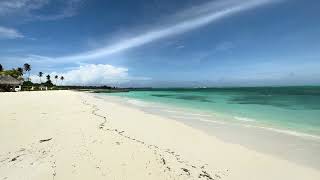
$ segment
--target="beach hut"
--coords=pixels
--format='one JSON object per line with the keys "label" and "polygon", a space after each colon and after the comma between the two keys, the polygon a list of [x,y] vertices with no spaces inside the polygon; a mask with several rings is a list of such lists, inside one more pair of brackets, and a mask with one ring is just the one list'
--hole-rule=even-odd
{"label": "beach hut", "polygon": [[48,87],[46,86],[40,85],[39,88],[41,91],[46,90],[48,90]]}
{"label": "beach hut", "polygon": [[1,90],[4,91],[21,91],[21,89],[22,81],[20,81],[16,79],[9,75],[0,75],[0,92]]}

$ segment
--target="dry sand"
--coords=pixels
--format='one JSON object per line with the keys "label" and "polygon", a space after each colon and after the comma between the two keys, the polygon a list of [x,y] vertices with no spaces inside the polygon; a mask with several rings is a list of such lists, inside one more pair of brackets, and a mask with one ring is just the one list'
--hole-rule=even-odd
{"label": "dry sand", "polygon": [[72,179],[85,180],[92,179],[96,180],[103,179],[219,179],[255,180],[300,179],[306,180],[320,179],[320,171],[313,169],[268,155],[251,150],[237,144],[230,144],[208,135],[203,132],[173,120],[143,112],[137,109],[101,99],[85,93],[68,91],[0,93],[0,180],[8,179],[53,180],[63,180]]}

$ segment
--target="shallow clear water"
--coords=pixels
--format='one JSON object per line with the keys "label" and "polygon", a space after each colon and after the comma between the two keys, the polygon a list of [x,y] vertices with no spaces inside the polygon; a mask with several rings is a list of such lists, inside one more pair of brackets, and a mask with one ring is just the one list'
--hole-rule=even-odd
{"label": "shallow clear water", "polygon": [[250,125],[288,130],[295,132],[304,133],[316,136],[320,136],[320,87],[260,87],[258,88],[209,88],[197,89],[193,88],[187,89],[162,89],[140,90],[136,90],[128,92],[107,94],[107,95],[131,98],[145,102],[155,102],[172,107],[176,107],[184,109],[197,111],[203,114],[218,116],[221,121],[237,122]]}

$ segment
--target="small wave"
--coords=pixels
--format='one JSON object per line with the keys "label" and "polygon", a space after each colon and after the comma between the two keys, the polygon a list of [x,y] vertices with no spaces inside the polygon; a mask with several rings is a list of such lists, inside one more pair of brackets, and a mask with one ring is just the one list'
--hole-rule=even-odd
{"label": "small wave", "polygon": [[206,122],[218,124],[228,124],[226,122],[213,120],[203,119],[198,119],[198,121],[202,122]]}
{"label": "small wave", "polygon": [[173,113],[182,113],[182,111],[175,110],[165,109],[166,112]]}
{"label": "small wave", "polygon": [[250,118],[242,117],[234,116],[233,118],[240,121],[249,122],[255,122],[256,120]]}
{"label": "small wave", "polygon": [[213,117],[210,115],[203,114],[195,113],[188,113],[188,115],[196,116],[207,117]]}
{"label": "small wave", "polygon": [[148,103],[146,103],[146,102],[134,99],[129,99],[126,101],[130,104],[137,106],[144,107],[148,105]]}
{"label": "small wave", "polygon": [[[299,137],[313,139],[320,140],[320,136],[310,134],[299,132],[298,132],[291,130],[280,129],[268,127],[259,126],[246,124],[247,125],[242,125],[243,127],[252,128],[256,128],[261,129],[278,133],[294,136]],[[230,123],[219,121],[209,120],[203,119],[199,119],[199,121],[204,122],[206,122],[218,124],[230,124]]]}
{"label": "small wave", "polygon": [[[269,127],[260,126],[247,124],[242,126],[248,127],[257,128],[271,131],[284,134],[300,137],[306,137],[316,139],[320,139],[320,136],[304,133],[291,130],[280,129]],[[248,118],[243,117],[239,117],[235,116],[234,119],[241,121],[248,122],[255,122],[256,120]]]}
{"label": "small wave", "polygon": [[183,110],[178,111],[180,110],[175,110],[165,109],[167,110],[163,110],[170,113],[177,113],[182,114],[186,116],[194,116],[207,117],[211,117],[211,115],[204,114],[198,113],[190,113]]}
{"label": "small wave", "polygon": [[247,125],[247,127],[251,127],[263,129],[276,132],[279,133],[290,135],[298,137],[302,137],[315,139],[320,140],[320,136],[310,134],[299,132],[294,131],[290,130],[279,129],[268,127],[261,127],[257,126]]}

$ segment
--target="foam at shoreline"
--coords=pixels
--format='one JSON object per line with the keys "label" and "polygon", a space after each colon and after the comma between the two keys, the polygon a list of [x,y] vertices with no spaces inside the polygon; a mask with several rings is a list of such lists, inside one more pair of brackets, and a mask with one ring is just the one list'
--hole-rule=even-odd
{"label": "foam at shoreline", "polygon": [[[172,110],[172,107],[166,108],[167,105],[165,104],[149,102],[141,100],[136,99],[126,98],[126,102],[130,104],[138,107],[151,108],[152,106],[157,107],[162,107],[161,112],[165,112],[172,113],[174,117],[183,119],[188,118],[191,116],[202,117],[196,120],[198,120],[204,122],[223,124],[231,123],[233,122],[227,121],[216,120],[210,119],[203,119],[203,117],[211,118],[215,118],[213,116],[208,114],[191,112],[186,109],[180,108],[182,107],[176,107],[180,109],[178,110]],[[320,140],[320,136],[304,133],[291,130],[276,128],[272,127],[262,126],[262,124],[257,125],[247,124],[251,122],[260,123],[257,120],[245,117],[233,116],[233,120],[239,121],[243,123],[240,124],[244,126],[244,127],[253,128],[257,128],[288,135],[300,137],[309,138]],[[162,113],[163,116],[166,113]]]}

